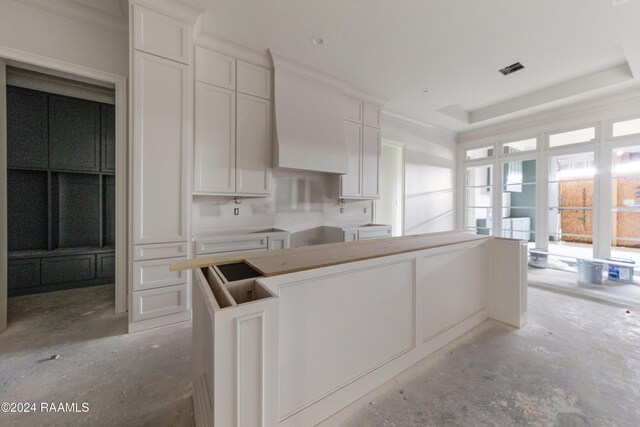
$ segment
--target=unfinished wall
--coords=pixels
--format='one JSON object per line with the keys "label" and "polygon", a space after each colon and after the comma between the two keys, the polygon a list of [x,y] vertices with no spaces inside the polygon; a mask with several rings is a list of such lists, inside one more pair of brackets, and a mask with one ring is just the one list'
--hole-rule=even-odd
{"label": "unfinished wall", "polygon": [[12,0],[2,0],[0,8],[0,46],[56,59],[62,61],[108,72],[119,75],[128,75],[128,34],[124,32],[102,28],[41,9],[32,5]]}
{"label": "unfinished wall", "polygon": [[[593,222],[592,211],[588,210],[579,210],[560,210],[560,224],[562,235],[561,240],[569,242],[592,243],[592,238],[572,236],[568,236],[565,234],[579,234],[592,236],[593,232]],[[559,206],[567,208],[569,207],[580,208],[582,207],[589,208],[593,207],[593,180],[578,180],[576,181],[560,181],[559,186]]]}
{"label": "unfinished wall", "polygon": [[455,158],[456,147],[454,134],[434,128],[432,129],[407,122],[384,114],[381,127],[383,140],[404,144],[405,148],[405,205],[404,222],[405,234],[415,234],[453,230],[455,218],[454,214]]}

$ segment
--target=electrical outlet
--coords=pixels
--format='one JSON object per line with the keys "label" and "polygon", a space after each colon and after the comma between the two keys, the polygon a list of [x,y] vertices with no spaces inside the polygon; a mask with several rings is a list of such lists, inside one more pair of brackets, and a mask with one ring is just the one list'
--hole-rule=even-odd
{"label": "electrical outlet", "polygon": [[367,207],[364,207],[363,209],[363,213],[367,213]]}
{"label": "electrical outlet", "polygon": [[233,212],[235,216],[238,216],[239,214],[239,208],[235,207]]}
{"label": "electrical outlet", "polygon": [[341,214],[344,213],[344,208],[342,207],[340,207],[340,212]]}

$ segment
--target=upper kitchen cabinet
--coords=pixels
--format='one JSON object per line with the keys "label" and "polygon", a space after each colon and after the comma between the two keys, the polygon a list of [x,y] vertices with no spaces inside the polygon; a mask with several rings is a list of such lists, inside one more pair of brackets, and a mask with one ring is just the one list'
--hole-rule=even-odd
{"label": "upper kitchen cabinet", "polygon": [[194,180],[194,192],[199,193],[232,194],[236,191],[235,177],[236,161],[236,93],[231,90],[196,82],[195,87]]}
{"label": "upper kitchen cabinet", "polygon": [[271,108],[270,101],[258,97],[237,93],[237,100],[236,160],[236,190],[238,194],[253,195],[269,195],[271,187]]}
{"label": "upper kitchen cabinet", "polygon": [[379,199],[379,165],[381,150],[379,123],[380,107],[376,105],[345,95],[344,113],[345,135],[348,152],[348,161],[349,169],[347,174],[340,176],[340,198],[349,199]]}
{"label": "upper kitchen cabinet", "polygon": [[191,29],[187,23],[139,6],[133,4],[134,26],[133,36],[134,40],[134,49],[142,51],[168,59],[187,64],[190,62],[189,60]]}
{"label": "upper kitchen cabinet", "polygon": [[378,128],[380,127],[380,106],[375,104],[357,99],[350,96],[345,96],[343,115],[344,119],[371,127]]}
{"label": "upper kitchen cabinet", "polygon": [[238,60],[237,63],[237,92],[266,99],[271,99],[271,71],[268,69]]}
{"label": "upper kitchen cabinet", "polygon": [[196,75],[195,94],[194,173],[194,195],[263,196],[269,195],[271,190],[271,136],[272,130],[271,93],[271,71],[201,47],[196,47],[195,64]]}
{"label": "upper kitchen cabinet", "polygon": [[96,102],[56,95],[50,95],[49,100],[49,165],[50,169],[67,170],[75,170],[98,171],[100,167],[100,106]]}
{"label": "upper kitchen cabinet", "polygon": [[48,165],[48,98],[46,93],[7,85],[7,140],[8,144],[7,151],[7,160],[9,168],[31,168],[46,169]]}
{"label": "upper kitchen cabinet", "polygon": [[236,90],[236,62],[235,58],[225,55],[197,46],[195,48],[195,77],[196,81],[201,82],[231,90]]}
{"label": "upper kitchen cabinet", "polygon": [[133,57],[133,182],[134,244],[187,241],[188,237],[187,229],[189,128],[189,67],[183,64],[134,50]]}

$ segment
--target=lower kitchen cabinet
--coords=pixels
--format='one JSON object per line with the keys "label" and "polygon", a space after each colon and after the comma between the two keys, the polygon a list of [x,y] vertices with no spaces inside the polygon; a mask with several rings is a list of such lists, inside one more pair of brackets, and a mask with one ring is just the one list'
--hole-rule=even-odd
{"label": "lower kitchen cabinet", "polygon": [[71,249],[61,249],[53,251],[26,251],[10,252],[8,262],[8,273],[9,297],[15,296],[40,293],[72,288],[113,283],[115,279],[115,254],[113,249],[91,248],[75,248]]}

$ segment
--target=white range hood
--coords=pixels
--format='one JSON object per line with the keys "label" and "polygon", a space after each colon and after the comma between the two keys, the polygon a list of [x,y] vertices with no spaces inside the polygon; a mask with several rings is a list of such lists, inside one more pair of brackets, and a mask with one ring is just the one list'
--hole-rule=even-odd
{"label": "white range hood", "polygon": [[344,94],[347,88],[346,83],[296,63],[271,52],[274,64],[274,87],[276,142],[274,152],[274,167],[330,173],[344,174],[348,172],[348,162],[343,121]]}

